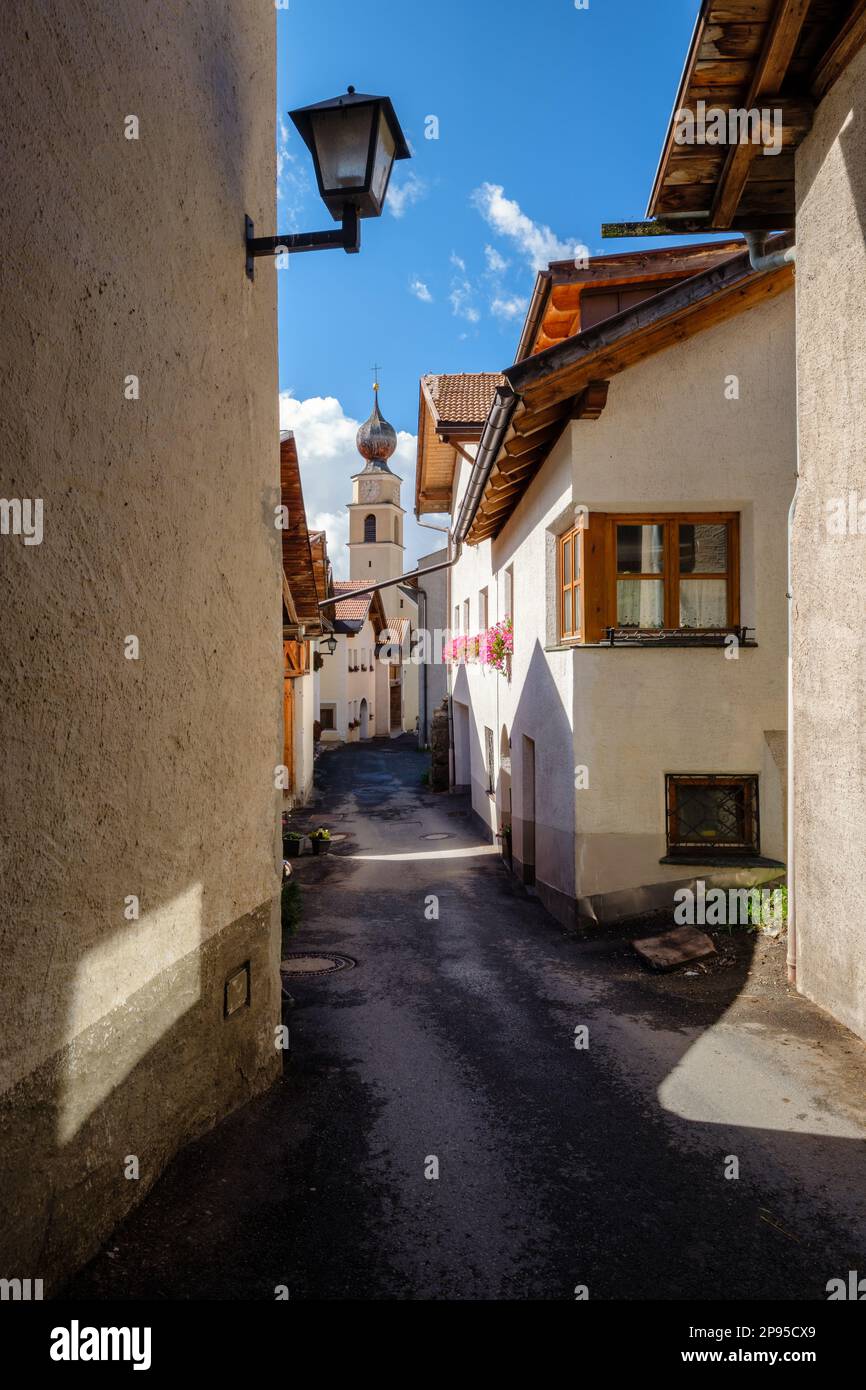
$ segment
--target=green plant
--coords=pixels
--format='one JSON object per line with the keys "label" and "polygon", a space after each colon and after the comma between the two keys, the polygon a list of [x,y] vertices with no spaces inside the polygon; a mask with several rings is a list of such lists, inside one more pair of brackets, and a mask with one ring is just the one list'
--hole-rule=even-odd
{"label": "green plant", "polygon": [[770,893],[769,900],[760,893],[755,891],[750,897],[747,913],[748,924],[756,928],[771,926],[785,927],[788,922],[788,886],[778,886],[766,892]]}
{"label": "green plant", "polygon": [[300,832],[294,831],[287,831],[283,830],[283,840],[286,841],[300,842],[303,837]]}
{"label": "green plant", "polygon": [[330,841],[331,837],[330,831],[326,828],[320,828],[310,833],[310,839],[317,841]]}

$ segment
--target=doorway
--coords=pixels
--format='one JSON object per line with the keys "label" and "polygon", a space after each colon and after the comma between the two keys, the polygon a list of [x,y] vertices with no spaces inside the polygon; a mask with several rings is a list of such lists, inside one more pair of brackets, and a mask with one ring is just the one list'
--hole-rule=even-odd
{"label": "doorway", "polygon": [[536,849],[536,788],[535,741],[524,735],[522,747],[522,798],[523,802],[522,831],[522,858],[524,883],[529,886],[534,885],[535,881]]}
{"label": "doorway", "polygon": [[501,838],[502,853],[509,867],[513,864],[512,827],[512,780],[511,743],[507,729],[503,725],[500,737],[498,804],[498,827]]}
{"label": "doorway", "polygon": [[470,716],[468,706],[455,700],[453,704],[454,770],[455,790],[469,791],[471,783]]}
{"label": "doorway", "polygon": [[369,714],[368,705],[366,699],[362,699],[359,712],[360,730],[360,739],[365,740],[369,739]]}

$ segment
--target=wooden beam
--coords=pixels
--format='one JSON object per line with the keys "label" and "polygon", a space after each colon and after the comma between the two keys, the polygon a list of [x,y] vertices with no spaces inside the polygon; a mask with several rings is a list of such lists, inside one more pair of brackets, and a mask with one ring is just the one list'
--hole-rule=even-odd
{"label": "wooden beam", "polygon": [[517,436],[507,441],[504,447],[507,455],[511,458],[518,459],[535,451],[556,439],[561,432],[563,420],[561,419],[545,429],[529,435]]}
{"label": "wooden beam", "polygon": [[586,419],[597,420],[603,412],[607,403],[610,384],[609,380],[594,380],[589,383],[576,399],[570,416],[572,420]]}
{"label": "wooden beam", "polygon": [[519,467],[506,468],[507,458],[502,458],[497,466],[496,478],[501,481],[500,486],[504,487],[513,482],[519,482],[529,475],[534,471],[537,458],[541,451],[537,451],[527,460],[522,460]]}
{"label": "wooden beam", "polygon": [[817,65],[813,79],[812,90],[814,96],[820,101],[836,80],[840,77],[860,49],[866,42],[866,0],[859,0],[834,40]]}
{"label": "wooden beam", "polygon": [[562,406],[556,406],[546,411],[537,413],[533,412],[525,412],[516,420],[514,428],[516,433],[524,437],[529,437],[555,423],[562,418]]}
{"label": "wooden beam", "polygon": [[475,463],[475,456],[471,455],[461,444],[455,441],[451,441],[455,452],[459,453],[462,457],[472,465]]}
{"label": "wooden beam", "polygon": [[[811,0],[780,0],[769,27],[763,51],[754,73],[744,105],[745,110],[767,107],[776,110],[779,105],[779,98],[770,99],[767,94],[781,91],[810,7]],[[737,144],[730,148],[714,202],[712,220],[716,226],[730,226],[749,176],[750,167],[762,147],[749,144]]]}
{"label": "wooden beam", "polygon": [[282,586],[283,600],[285,604],[288,617],[291,624],[297,625],[299,621],[297,612],[291,589],[287,578],[283,570],[282,579]]}

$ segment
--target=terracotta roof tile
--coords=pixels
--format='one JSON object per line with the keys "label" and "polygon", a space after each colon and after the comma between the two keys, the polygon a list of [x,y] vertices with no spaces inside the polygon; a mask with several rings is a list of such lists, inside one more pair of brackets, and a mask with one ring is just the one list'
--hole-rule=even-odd
{"label": "terracotta roof tile", "polygon": [[428,375],[424,379],[439,420],[452,423],[482,425],[487,418],[497,386],[504,384],[504,378],[500,373],[475,373]]}
{"label": "terracotta roof tile", "polygon": [[[370,607],[373,600],[373,593],[351,599],[344,600],[335,604],[335,616],[338,621],[352,622],[363,621],[368,617]],[[334,581],[334,593],[351,592],[359,587],[359,581]]]}

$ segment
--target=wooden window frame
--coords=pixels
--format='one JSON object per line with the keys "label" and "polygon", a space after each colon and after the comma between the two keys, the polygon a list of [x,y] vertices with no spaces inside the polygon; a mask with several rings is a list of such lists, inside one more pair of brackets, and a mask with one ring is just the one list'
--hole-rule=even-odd
{"label": "wooden window frame", "polygon": [[[559,638],[562,643],[578,645],[584,641],[584,592],[585,570],[584,537],[586,533],[586,527],[582,519],[580,524],[561,534],[557,539],[557,605]],[[565,546],[571,544],[571,573],[567,581],[565,574]],[[572,615],[572,622],[567,625],[566,618],[567,609]],[[575,579],[575,556],[578,556],[577,576]]]}
{"label": "wooden window frame", "polygon": [[[610,627],[618,628],[617,581],[624,579],[662,582],[664,601],[663,628],[632,629],[637,633],[665,631],[698,634],[702,632],[738,631],[740,626],[740,513],[718,512],[649,512],[644,513],[612,514],[607,515],[608,538],[607,543],[608,565],[606,602]],[[725,575],[696,572],[682,576],[679,567],[680,554],[677,530],[679,525],[725,524],[728,529],[728,567]],[[728,621],[723,628],[683,628],[680,623],[680,583],[682,578],[689,580],[727,580]],[[663,526],[663,571],[659,574],[619,573],[617,565],[617,526]]]}
{"label": "wooden window frame", "polygon": [[[337,716],[336,705],[332,703],[320,705],[320,725],[323,730],[332,732],[336,731],[336,724]],[[327,725],[324,719],[324,714],[328,714],[331,718],[331,723]]]}

